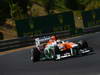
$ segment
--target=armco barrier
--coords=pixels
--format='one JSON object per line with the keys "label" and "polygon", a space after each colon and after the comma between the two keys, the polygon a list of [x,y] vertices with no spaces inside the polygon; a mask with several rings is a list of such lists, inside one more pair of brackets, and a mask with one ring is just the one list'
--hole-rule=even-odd
{"label": "armco barrier", "polygon": [[33,37],[37,37],[50,36],[55,35],[60,38],[61,38],[71,35],[71,32],[69,31],[59,31],[61,32],[56,32],[44,34],[36,35]]}
{"label": "armco barrier", "polygon": [[91,27],[85,28],[83,30],[83,33],[89,33],[96,32],[100,31],[100,26],[95,26]]}
{"label": "armco barrier", "polygon": [[[0,52],[9,50],[23,47],[30,46],[34,45],[35,44],[34,40],[36,37],[40,37],[47,36],[55,35],[59,38],[64,38],[72,35],[71,34],[69,31],[62,31],[60,32],[50,33],[46,34],[36,35],[33,37],[25,37],[14,39],[8,40],[4,40],[0,41]],[[100,31],[100,26],[96,26],[94,27],[84,28],[83,31],[83,33],[88,33]]]}
{"label": "armco barrier", "polygon": [[24,38],[20,38],[9,40],[4,40],[0,41],[0,53],[1,51],[5,51],[9,50],[23,47],[33,45],[34,43],[34,41],[32,37],[22,37]]}
{"label": "armco barrier", "polygon": [[36,35],[33,37],[25,37],[14,39],[8,40],[4,40],[0,41],[0,52],[9,50],[23,47],[34,45],[34,40],[36,37],[40,37],[47,36],[55,35],[60,38],[69,36],[70,34],[70,32],[68,31],[63,31],[59,32],[51,33],[46,34]]}

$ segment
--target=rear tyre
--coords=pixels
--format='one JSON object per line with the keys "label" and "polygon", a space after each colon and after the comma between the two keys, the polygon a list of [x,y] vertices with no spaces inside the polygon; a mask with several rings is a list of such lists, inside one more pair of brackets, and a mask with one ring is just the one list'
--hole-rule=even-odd
{"label": "rear tyre", "polygon": [[40,59],[40,52],[37,48],[33,48],[33,50],[32,54],[33,58],[32,61],[35,62],[39,61]]}

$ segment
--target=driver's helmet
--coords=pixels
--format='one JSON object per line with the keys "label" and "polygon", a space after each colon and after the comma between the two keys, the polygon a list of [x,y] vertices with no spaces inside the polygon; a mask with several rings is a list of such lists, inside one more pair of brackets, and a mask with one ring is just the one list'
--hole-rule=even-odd
{"label": "driver's helmet", "polygon": [[51,36],[50,39],[56,41],[57,40],[56,36]]}
{"label": "driver's helmet", "polygon": [[63,42],[61,40],[57,40],[57,44],[61,44]]}

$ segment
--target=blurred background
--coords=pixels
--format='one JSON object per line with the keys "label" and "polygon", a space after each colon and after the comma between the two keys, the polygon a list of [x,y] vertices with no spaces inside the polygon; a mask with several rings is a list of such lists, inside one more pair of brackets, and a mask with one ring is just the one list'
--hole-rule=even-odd
{"label": "blurred background", "polygon": [[100,0],[0,0],[0,40],[4,40],[9,39],[20,37],[29,36],[33,36],[48,33],[52,33],[60,31],[65,31],[67,30],[73,33],[78,33],[82,31],[82,29],[86,28],[87,27],[99,26],[100,24]]}

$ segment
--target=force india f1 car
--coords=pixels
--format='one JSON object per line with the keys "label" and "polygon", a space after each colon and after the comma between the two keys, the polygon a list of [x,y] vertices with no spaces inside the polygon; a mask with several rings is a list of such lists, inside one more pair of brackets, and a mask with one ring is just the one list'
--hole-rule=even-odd
{"label": "force india f1 car", "polygon": [[[51,36],[53,37],[48,37],[40,39],[41,38],[36,38],[35,41],[36,45],[31,51],[31,60],[34,62],[42,60],[52,60],[50,59],[57,60],[61,60],[59,59],[75,56],[80,56],[81,54],[81,56],[94,51],[93,50],[93,49],[89,47],[88,48],[88,43],[85,41],[83,41],[81,40],[76,43],[74,42],[65,41],[61,40],[58,40],[54,37],[56,36]],[[44,42],[44,41],[48,42],[44,44],[44,43],[41,44],[41,42]]]}

